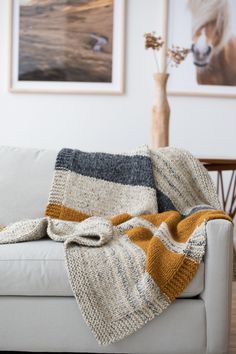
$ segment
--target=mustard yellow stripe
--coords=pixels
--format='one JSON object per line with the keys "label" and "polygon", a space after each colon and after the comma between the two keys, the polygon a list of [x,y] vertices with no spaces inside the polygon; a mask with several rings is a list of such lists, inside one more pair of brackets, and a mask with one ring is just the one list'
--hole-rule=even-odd
{"label": "mustard yellow stripe", "polygon": [[[172,300],[178,296],[185,288],[194,276],[198,268],[199,264],[185,255],[185,254],[173,252],[165,246],[159,238],[153,236],[150,230],[144,227],[137,227],[126,232],[126,233],[131,241],[142,249],[146,254],[146,270],[157,284],[163,293],[167,295],[170,300]],[[189,238],[193,233],[196,228],[206,221],[217,219],[225,219],[231,221],[230,217],[222,211],[203,210],[195,213],[186,218],[181,221],[181,215],[175,211],[171,211],[158,214],[142,215],[142,218],[150,222],[158,228],[162,222],[166,223],[173,238],[178,242],[187,242]]]}
{"label": "mustard yellow stripe", "polygon": [[167,281],[172,278],[175,273],[180,266],[184,259],[184,254],[180,253],[175,253],[170,250],[164,245],[160,239],[156,237],[152,237],[147,248],[146,270],[161,289],[165,286]]}
{"label": "mustard yellow stripe", "polygon": [[167,211],[167,212],[151,214],[143,215],[140,216],[140,218],[142,218],[148,221],[154,225],[154,226],[158,227],[160,226],[162,222],[164,222],[169,225],[168,226],[171,233],[175,231],[176,225],[180,222],[181,218],[181,216],[179,212],[175,211]]}
{"label": "mustard yellow stripe", "polygon": [[90,215],[83,213],[79,211],[73,210],[75,209],[68,208],[62,205],[53,204],[49,204],[46,209],[45,215],[53,218],[65,220],[70,221],[75,221],[79,222],[84,220],[91,216]]}
{"label": "mustard yellow stripe", "polygon": [[172,301],[180,295],[187,286],[189,283],[193,278],[198,270],[199,264],[195,262],[189,258],[185,257],[182,261],[181,264],[178,269],[173,275],[171,279],[164,285],[162,285],[162,287],[161,291]]}
{"label": "mustard yellow stripe", "polygon": [[144,215],[139,217],[142,218],[152,223],[154,226],[159,227],[162,222],[165,222],[168,226],[170,232],[175,241],[180,242],[186,242],[196,228],[196,227],[200,225],[205,221],[217,219],[224,219],[230,221],[232,221],[230,217],[223,211],[213,210],[202,210],[191,215],[181,220],[181,216],[179,212],[175,211],[170,211],[161,213]]}
{"label": "mustard yellow stripe", "polygon": [[[47,216],[49,216],[53,218],[65,220],[70,221],[75,221],[79,222],[84,220],[91,216],[90,215],[79,211],[77,211],[71,208],[68,208],[62,205],[56,204],[49,204],[46,209],[45,214]],[[113,217],[111,219],[113,225],[116,226],[123,223],[133,218],[132,217],[131,215],[127,213],[123,213],[125,214],[120,214]]]}
{"label": "mustard yellow stripe", "polygon": [[142,249],[146,254],[146,270],[158,286],[162,293],[166,294],[171,301],[181,294],[195,274],[198,268],[199,264],[188,258],[184,254],[180,254],[173,252],[166,247],[159,238],[153,236],[150,230],[140,227],[138,227],[126,232],[130,240]]}
{"label": "mustard yellow stripe", "polygon": [[148,229],[144,227],[134,227],[134,228],[125,232],[125,233],[133,243],[134,243],[138,246],[143,249],[143,250],[147,255],[148,251],[148,248],[150,244],[150,242],[153,236],[153,233]]}
{"label": "mustard yellow stripe", "polygon": [[199,226],[205,221],[207,221],[217,219],[224,219],[229,221],[233,221],[231,219],[225,212],[216,210],[206,210],[204,211],[200,211],[193,214],[187,217],[178,223],[178,224],[173,233],[173,237],[176,241],[181,242],[186,242],[189,238],[195,229]]}
{"label": "mustard yellow stripe", "polygon": [[124,214],[120,214],[116,216],[113,216],[111,219],[113,225],[116,226],[125,222],[133,218],[132,217],[131,215],[127,213],[122,213]]}

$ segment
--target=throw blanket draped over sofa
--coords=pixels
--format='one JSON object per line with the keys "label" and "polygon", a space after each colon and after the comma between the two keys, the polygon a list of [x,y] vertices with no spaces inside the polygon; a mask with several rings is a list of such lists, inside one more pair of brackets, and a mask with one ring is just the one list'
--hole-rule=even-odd
{"label": "throw blanket draped over sofa", "polygon": [[171,148],[166,148],[153,152],[144,146],[131,154],[84,153],[78,150],[64,149],[59,152],[56,162],[54,178],[44,219],[21,221],[8,226],[0,233],[0,243],[9,243],[33,240],[49,237],[53,240],[64,242],[66,266],[71,286],[83,316],[99,343],[105,345],[119,340],[131,334],[166,309],[182,292],[194,276],[204,255],[206,242],[206,221],[218,218],[230,219],[221,209],[212,182],[203,166],[187,152]]}

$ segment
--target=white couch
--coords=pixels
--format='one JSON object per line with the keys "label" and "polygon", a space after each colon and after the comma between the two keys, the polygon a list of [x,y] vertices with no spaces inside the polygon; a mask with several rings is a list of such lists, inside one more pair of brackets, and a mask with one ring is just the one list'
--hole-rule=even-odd
{"label": "white couch", "polygon": [[[112,353],[199,354],[220,354],[227,353],[230,323],[231,301],[232,235],[232,223],[222,220],[216,220],[208,222],[207,229],[207,251],[204,264],[202,264],[195,278],[181,296],[162,314],[133,335],[115,344],[104,347],[99,346],[82,318],[70,287],[64,265],[63,245],[47,239],[34,242],[20,243],[12,245],[0,245],[0,351],[92,352]],[[53,151],[6,147],[0,147],[0,224],[7,224],[21,219],[41,217],[45,209],[53,175],[54,165],[57,152]]]}

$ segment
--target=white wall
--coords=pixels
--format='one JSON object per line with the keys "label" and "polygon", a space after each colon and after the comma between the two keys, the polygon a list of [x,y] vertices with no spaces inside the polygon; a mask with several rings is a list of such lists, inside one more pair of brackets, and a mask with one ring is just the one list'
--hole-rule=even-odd
{"label": "white wall", "polygon": [[[0,0],[0,140],[0,144],[49,148],[72,147],[89,150],[123,151],[148,142],[153,88],[152,74],[155,68],[151,53],[144,50],[143,32],[155,29],[158,31],[161,27],[161,0],[126,0],[127,6],[126,94],[122,96],[93,96],[75,95],[23,94],[9,93],[7,89],[8,75],[9,20],[8,5],[10,0]],[[171,113],[170,144],[186,148],[196,155],[223,156],[236,156],[236,99],[170,97]]]}

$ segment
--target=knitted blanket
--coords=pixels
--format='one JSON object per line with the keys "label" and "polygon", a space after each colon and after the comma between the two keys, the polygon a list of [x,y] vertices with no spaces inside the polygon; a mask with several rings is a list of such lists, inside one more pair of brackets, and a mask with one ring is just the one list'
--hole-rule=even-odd
{"label": "knitted blanket", "polygon": [[146,146],[130,154],[85,153],[77,150],[64,149],[59,152],[56,162],[55,173],[45,217],[41,219],[23,221],[8,226],[0,234],[0,243],[8,243],[32,240],[49,237],[53,240],[64,242],[66,266],[71,286],[83,316],[99,343],[105,345],[119,340],[129,335],[163,312],[182,292],[194,276],[204,255],[206,242],[206,221],[218,218],[230,219],[220,208],[215,189],[207,172],[198,161],[187,152],[171,148],[160,149],[156,152],[150,151]]}

